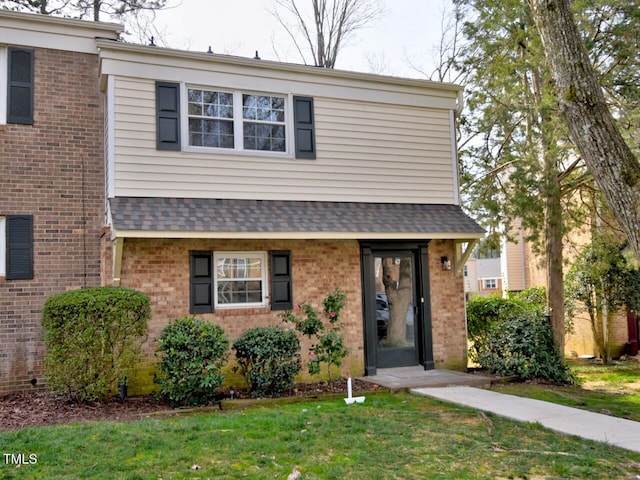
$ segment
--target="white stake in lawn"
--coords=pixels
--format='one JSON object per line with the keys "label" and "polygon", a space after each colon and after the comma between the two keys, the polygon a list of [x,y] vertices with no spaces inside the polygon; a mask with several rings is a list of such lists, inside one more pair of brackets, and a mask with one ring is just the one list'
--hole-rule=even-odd
{"label": "white stake in lawn", "polygon": [[347,389],[348,397],[344,399],[346,404],[360,403],[364,403],[365,399],[365,396],[353,397],[352,396],[352,381],[350,377],[349,376],[347,383]]}

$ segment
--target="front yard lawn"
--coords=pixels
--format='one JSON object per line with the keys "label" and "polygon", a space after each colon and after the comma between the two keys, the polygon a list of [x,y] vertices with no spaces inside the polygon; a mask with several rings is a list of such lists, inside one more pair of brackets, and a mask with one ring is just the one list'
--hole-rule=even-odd
{"label": "front yard lawn", "polygon": [[151,419],[134,422],[80,423],[0,433],[2,454],[21,454],[37,461],[19,467],[0,457],[0,479],[211,479],[216,478],[284,479],[296,469],[301,472],[300,479],[401,479],[588,478],[631,479],[640,472],[640,455],[603,444],[557,434],[532,424],[524,424],[410,394],[379,393],[367,396],[365,404],[346,406],[342,399],[314,400],[297,404],[268,403],[244,410],[213,412],[168,419]]}

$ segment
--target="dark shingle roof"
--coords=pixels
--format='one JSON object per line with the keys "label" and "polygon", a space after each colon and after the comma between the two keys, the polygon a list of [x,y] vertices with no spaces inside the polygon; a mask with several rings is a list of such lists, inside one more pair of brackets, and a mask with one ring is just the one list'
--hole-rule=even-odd
{"label": "dark shingle roof", "polygon": [[434,235],[453,234],[457,238],[464,234],[476,239],[485,231],[457,205],[381,203],[245,200],[232,200],[185,198],[161,198],[117,197],[109,200],[113,226],[117,231],[210,232],[240,233],[245,232],[283,233],[291,232],[324,233],[417,234]]}

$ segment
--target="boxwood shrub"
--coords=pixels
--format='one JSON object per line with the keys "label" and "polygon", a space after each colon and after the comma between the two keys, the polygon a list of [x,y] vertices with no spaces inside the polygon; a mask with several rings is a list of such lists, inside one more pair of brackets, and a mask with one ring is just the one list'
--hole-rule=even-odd
{"label": "boxwood shrub", "polygon": [[221,327],[196,317],[182,317],[164,328],[158,341],[157,353],[161,360],[158,366],[159,372],[154,381],[161,386],[160,396],[173,406],[187,406],[204,405],[215,399],[216,389],[221,386],[224,380],[223,368],[227,361],[229,341]]}
{"label": "boxwood shrub", "polygon": [[278,397],[287,389],[292,387],[294,383],[294,377],[301,371],[300,344],[295,331],[287,330],[279,326],[271,326],[267,327],[257,327],[246,331],[234,342],[233,347],[237,361],[234,371],[239,371],[246,378],[252,397]]}
{"label": "boxwood shrub", "polygon": [[93,287],[70,291],[51,296],[46,300],[42,314],[42,324],[46,352],[44,362],[47,384],[52,390],[66,392],[77,401],[99,400],[117,393],[119,383],[139,360],[140,346],[147,332],[147,323],[150,317],[150,303],[147,295],[134,290],[117,287]]}

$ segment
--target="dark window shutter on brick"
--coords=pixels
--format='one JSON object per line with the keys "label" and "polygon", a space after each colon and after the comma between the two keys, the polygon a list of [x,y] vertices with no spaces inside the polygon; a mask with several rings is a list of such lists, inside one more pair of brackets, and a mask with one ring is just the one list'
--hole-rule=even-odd
{"label": "dark window shutter on brick", "polygon": [[34,71],[34,54],[33,50],[29,50],[16,48],[8,48],[8,74],[7,123],[24,124],[30,125],[33,124]]}
{"label": "dark window shutter on brick", "polygon": [[180,136],[180,87],[178,83],[156,82],[156,86],[157,148],[159,150],[170,150],[179,151],[181,147]]}
{"label": "dark window shutter on brick", "polygon": [[201,252],[195,251],[190,253],[190,313],[194,314],[209,313],[214,312],[213,291],[213,257],[212,252]]}
{"label": "dark window shutter on brick", "polygon": [[303,159],[316,159],[314,115],[314,107],[313,98],[307,97],[293,96],[294,106],[295,148],[295,157]]}
{"label": "dark window shutter on brick", "polygon": [[292,282],[291,255],[290,251],[270,251],[271,275],[271,310],[287,310],[293,308],[292,291]]}
{"label": "dark window shutter on brick", "polygon": [[30,215],[18,216],[20,215],[10,215],[6,217],[6,278],[9,280],[30,279],[34,278],[33,259],[33,217]]}

